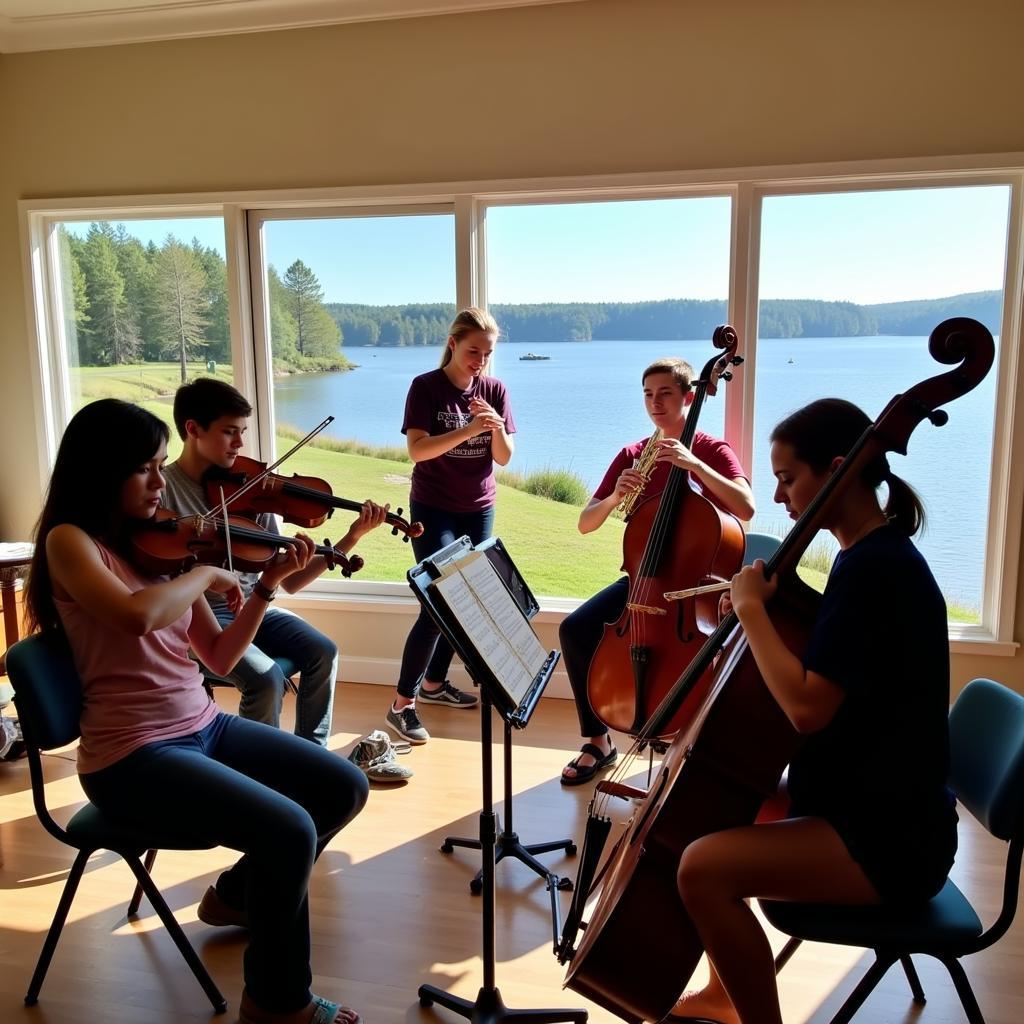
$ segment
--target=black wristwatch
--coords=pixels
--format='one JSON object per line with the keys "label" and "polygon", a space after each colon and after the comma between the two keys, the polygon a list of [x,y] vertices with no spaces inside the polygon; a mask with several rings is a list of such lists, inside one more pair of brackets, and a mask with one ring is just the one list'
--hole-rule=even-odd
{"label": "black wristwatch", "polygon": [[276,596],[276,588],[272,590],[265,586],[261,581],[257,581],[254,586],[253,593],[260,598],[268,603],[273,601]]}

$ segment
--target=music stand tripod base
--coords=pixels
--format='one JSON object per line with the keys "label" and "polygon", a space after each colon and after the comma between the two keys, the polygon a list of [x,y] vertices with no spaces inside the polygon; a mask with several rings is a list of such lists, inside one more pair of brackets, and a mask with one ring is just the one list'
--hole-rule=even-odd
{"label": "music stand tripod base", "polygon": [[587,1024],[588,1010],[554,1009],[510,1009],[505,1006],[497,988],[481,988],[475,1002],[460,998],[430,985],[422,985],[418,991],[420,1006],[427,1008],[436,1003],[477,1024],[497,1024],[509,1021],[531,1021],[537,1024]]}
{"label": "music stand tripod base", "polygon": [[[534,855],[563,850],[570,856],[577,854],[577,846],[571,838],[523,845],[513,827],[512,768],[512,750],[511,727],[505,720],[503,753],[504,767],[504,804],[506,812],[505,826],[496,837],[495,864],[507,857],[515,858],[527,866],[546,881],[551,890],[572,891],[572,879],[566,876],[560,877],[538,860]],[[446,837],[440,847],[441,853],[450,854],[455,848],[482,849],[480,839],[457,837]],[[470,883],[470,889],[473,894],[480,894],[483,887],[483,866]],[[557,906],[555,896],[552,903]]]}

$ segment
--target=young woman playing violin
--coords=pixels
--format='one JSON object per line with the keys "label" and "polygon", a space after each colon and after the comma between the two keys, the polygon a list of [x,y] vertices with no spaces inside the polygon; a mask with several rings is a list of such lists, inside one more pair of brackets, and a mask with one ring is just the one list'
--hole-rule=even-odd
{"label": "young woman playing violin", "polygon": [[[703,991],[684,995],[673,1011],[674,1016],[707,1018],[731,1024],[779,1024],[781,1017],[770,945],[746,901],[750,897],[842,904],[925,900],[942,888],[956,850],[956,812],[946,783],[948,760],[949,657],[945,603],[928,567],[910,539],[925,518],[918,497],[881,456],[868,466],[826,524],[841,546],[803,660],[794,655],[779,636],[765,607],[778,585],[764,576],[762,561],[741,570],[732,583],[730,599],[766,685],[796,729],[808,737],[788,771],[789,819],[725,830],[698,839],[685,849],[678,870],[678,889],[712,963],[711,982]],[[777,482],[775,498],[795,520],[806,508],[871,422],[859,408],[840,399],[823,399],[795,412],[772,431],[771,463]],[[888,493],[884,508],[875,493],[884,482]]]}
{"label": "young woman playing violin", "polygon": [[[642,487],[645,500],[662,493],[672,466],[688,471],[714,504],[746,521],[754,516],[753,497],[742,466],[728,443],[697,430],[691,451],[680,442],[693,394],[690,387],[695,374],[690,364],[679,358],[664,358],[648,366],[641,375],[646,410],[654,426],[662,431],[663,439],[657,442],[656,462],[648,480],[633,466],[647,443],[645,438],[623,448],[615,457],[589,503],[580,514],[578,528],[583,535],[599,529],[626,496]],[[575,699],[584,744],[580,753],[562,770],[562,785],[579,785],[591,780],[599,771],[614,764],[617,756],[606,726],[594,713],[587,692],[588,669],[607,623],[615,623],[625,608],[629,592],[629,579],[624,575],[579,607],[562,621],[559,634],[563,659]]]}
{"label": "young woman playing violin", "polygon": [[[162,421],[135,405],[107,398],[86,406],[72,418],[61,442],[35,539],[36,545],[27,591],[30,619],[45,632],[66,634],[84,688],[78,772],[88,799],[111,815],[154,826],[175,824],[214,844],[241,851],[242,856],[202,898],[200,917],[249,928],[239,1020],[246,1024],[356,1024],[355,1012],[312,996],[307,890],[312,865],[327,844],[363,807],[369,786],[360,770],[316,745],[267,726],[220,712],[205,690],[190,648],[219,673],[227,673],[255,636],[268,605],[260,593],[307,569],[314,542],[304,536],[262,571],[260,589],[245,599],[235,574],[204,564],[171,580],[144,575],[130,563],[132,529],[153,517],[160,501],[168,431]],[[208,590],[222,596],[234,615],[223,630],[203,596]]]}
{"label": "young woman playing violin", "polygon": [[[507,392],[501,381],[484,373],[500,332],[491,314],[476,307],[459,312],[452,324],[439,368],[416,377],[409,388],[402,428],[413,465],[410,518],[423,524],[424,534],[411,540],[416,558],[421,560],[466,534],[475,545],[491,535],[496,494],[494,465],[507,465],[513,454],[515,425]],[[427,742],[430,736],[417,715],[416,696],[428,704],[459,709],[473,708],[478,698],[458,689],[445,678],[454,653],[428,613],[422,609],[405,642],[395,699],[385,715],[386,727],[415,745]]]}
{"label": "young woman playing violin", "polygon": [[[240,717],[278,726],[287,681],[274,658],[284,654],[298,665],[300,675],[296,701],[295,734],[325,746],[330,734],[339,652],[333,641],[291,611],[273,607],[267,611],[251,645],[244,652],[227,678],[241,691]],[[164,504],[181,515],[202,514],[210,506],[201,481],[210,468],[230,469],[242,448],[252,407],[232,385],[210,378],[200,378],[177,389],[174,402],[174,421],[184,447],[178,460],[165,468]],[[336,547],[347,555],[362,536],[383,523],[390,507],[366,501],[359,516]],[[281,579],[285,591],[295,593],[320,576],[329,565],[322,556],[314,556],[301,570]],[[207,596],[217,621],[224,627],[233,620],[234,611],[219,593],[212,591]],[[267,603],[274,599],[275,591],[260,587],[254,573],[238,573],[238,579],[245,597],[255,589]],[[263,528],[278,532],[275,517],[265,514],[256,519]]]}

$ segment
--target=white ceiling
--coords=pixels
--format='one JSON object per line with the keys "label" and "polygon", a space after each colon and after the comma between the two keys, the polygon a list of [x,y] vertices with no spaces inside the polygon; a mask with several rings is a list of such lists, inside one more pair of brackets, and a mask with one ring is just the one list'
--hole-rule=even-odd
{"label": "white ceiling", "polygon": [[251,32],[514,7],[573,2],[582,0],[0,0],[0,53],[95,46],[201,36]]}

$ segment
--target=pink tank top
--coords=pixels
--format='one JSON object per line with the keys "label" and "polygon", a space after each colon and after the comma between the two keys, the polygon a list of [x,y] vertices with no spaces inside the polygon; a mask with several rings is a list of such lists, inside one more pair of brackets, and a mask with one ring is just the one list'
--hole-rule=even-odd
{"label": "pink tank top", "polygon": [[[174,623],[140,637],[100,621],[74,601],[54,598],[73,653],[75,665],[83,684],[83,707],[80,721],[81,739],[78,751],[78,771],[84,775],[105,768],[147,743],[191,734],[207,726],[218,715],[218,709],[205,690],[197,663],[190,658],[188,631],[192,616],[191,607]],[[97,542],[104,563],[133,593],[154,582],[140,577],[128,563]]]}

